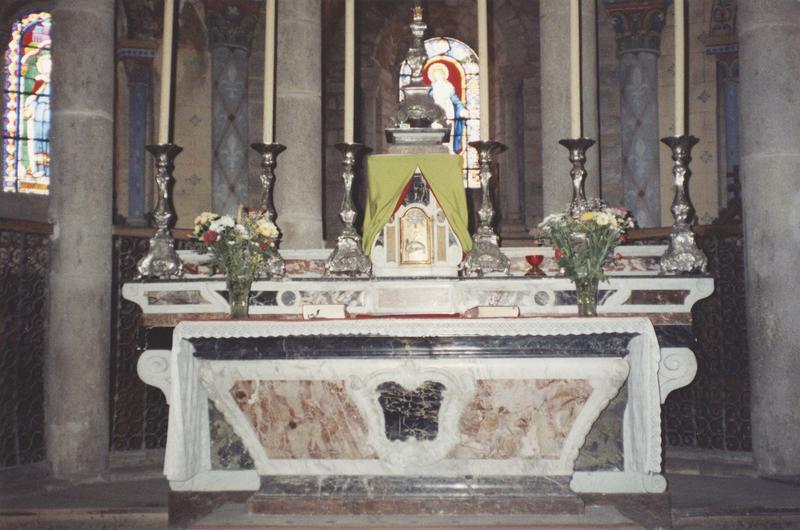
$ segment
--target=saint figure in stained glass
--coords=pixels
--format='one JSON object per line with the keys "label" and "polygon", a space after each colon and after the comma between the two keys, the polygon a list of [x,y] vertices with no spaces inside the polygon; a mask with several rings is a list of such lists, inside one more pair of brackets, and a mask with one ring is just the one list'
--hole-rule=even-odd
{"label": "saint figure in stained glass", "polygon": [[[423,68],[423,81],[431,87],[431,94],[435,102],[443,108],[451,125],[451,139],[448,145],[450,153],[463,154],[465,186],[480,188],[478,155],[474,148],[468,146],[469,142],[480,140],[479,109],[479,70],[477,54],[467,45],[456,39],[444,37],[426,39],[425,44],[428,60]],[[400,89],[410,82],[411,69],[405,61],[401,64],[399,81]]]}
{"label": "saint figure in stained glass", "polygon": [[3,191],[37,193],[47,193],[50,174],[50,153],[49,144],[50,122],[50,79],[52,68],[50,32],[51,22],[49,13],[33,13],[22,18],[13,25],[11,38],[5,53],[5,104],[3,146]]}

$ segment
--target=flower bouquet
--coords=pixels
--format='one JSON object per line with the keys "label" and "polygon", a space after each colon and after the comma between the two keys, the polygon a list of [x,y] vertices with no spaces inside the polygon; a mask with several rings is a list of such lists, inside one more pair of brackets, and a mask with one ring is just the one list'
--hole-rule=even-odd
{"label": "flower bouquet", "polygon": [[195,219],[193,235],[195,239],[200,241],[205,245],[199,252],[211,254],[210,264],[212,271],[221,270],[226,276],[231,318],[247,318],[250,287],[255,276],[274,255],[279,232],[275,224],[268,220],[262,211],[241,211],[236,219],[228,215],[223,216],[210,212],[203,212]]}
{"label": "flower bouquet", "polygon": [[551,242],[555,250],[555,257],[564,274],[575,283],[579,315],[584,316],[596,316],[597,290],[598,282],[608,280],[603,270],[604,264],[616,261],[611,251],[620,242],[624,242],[625,233],[635,225],[630,213],[623,208],[610,208],[598,200],[592,200],[585,211],[575,218],[567,213],[553,214],[546,217],[540,225],[542,238]]}

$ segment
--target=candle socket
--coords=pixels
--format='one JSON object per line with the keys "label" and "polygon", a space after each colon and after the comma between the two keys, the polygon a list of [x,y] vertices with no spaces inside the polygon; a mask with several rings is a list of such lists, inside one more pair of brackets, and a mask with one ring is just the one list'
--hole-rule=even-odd
{"label": "candle socket", "polygon": [[136,279],[150,278],[167,279],[173,277],[180,278],[183,274],[183,264],[176,252],[173,238],[170,229],[170,225],[175,217],[171,203],[171,191],[174,180],[172,174],[175,158],[183,150],[179,146],[169,143],[145,146],[155,159],[156,172],[155,177],[158,193],[157,203],[153,215],[156,226],[155,235],[150,239],[148,253],[137,262],[137,270]]}
{"label": "candle socket", "polygon": [[586,156],[586,151],[595,144],[595,140],[588,138],[576,138],[572,139],[563,139],[558,142],[569,150],[569,159],[572,164],[570,175],[572,183],[572,198],[569,205],[569,212],[571,216],[576,218],[588,208],[587,200],[585,194],[584,188],[587,172],[585,168]]}
{"label": "candle socket", "polygon": [[[262,191],[259,203],[259,209],[263,211],[266,218],[277,226],[276,221],[277,216],[273,201],[273,187],[275,176],[274,172],[277,156],[287,148],[283,145],[278,143],[257,143],[250,144],[252,148],[262,156],[260,178],[262,186]],[[285,276],[285,262],[277,249],[269,253],[259,273],[270,278],[281,278]]]}
{"label": "candle socket", "polygon": [[342,176],[344,183],[344,195],[339,214],[344,226],[337,240],[336,246],[325,263],[325,276],[342,275],[353,278],[360,277],[370,277],[372,270],[372,263],[364,254],[361,247],[361,238],[354,225],[357,213],[354,208],[352,197],[352,185],[354,177],[354,170],[359,157],[370,150],[362,144],[358,143],[338,143],[334,146],[343,154],[343,169]]}
{"label": "candle socket", "polygon": [[491,224],[495,214],[489,185],[494,173],[495,157],[507,149],[506,145],[493,141],[475,141],[468,144],[477,150],[479,157],[482,194],[481,206],[478,211],[479,219],[479,225],[473,238],[474,246],[461,263],[461,268],[464,276],[482,276],[486,273],[498,272],[508,274],[510,263],[508,257],[501,252],[498,242],[498,237]]}
{"label": "candle socket", "polygon": [[699,272],[705,273],[707,269],[707,258],[697,245],[694,234],[691,228],[691,222],[694,215],[694,209],[690,201],[687,188],[688,178],[691,174],[689,167],[691,149],[699,141],[696,137],[689,135],[666,137],[660,141],[670,147],[674,163],[673,172],[675,193],[671,208],[674,220],[672,227],[668,248],[660,260],[660,269],[662,274],[673,274]]}

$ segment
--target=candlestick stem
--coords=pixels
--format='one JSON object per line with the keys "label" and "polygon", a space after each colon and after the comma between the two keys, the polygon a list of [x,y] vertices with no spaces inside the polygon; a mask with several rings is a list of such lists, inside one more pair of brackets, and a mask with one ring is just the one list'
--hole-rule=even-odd
{"label": "candlestick stem", "polygon": [[689,197],[687,189],[688,178],[691,174],[689,167],[691,149],[699,141],[696,137],[689,135],[667,137],[660,140],[672,149],[672,158],[674,162],[673,171],[675,193],[671,208],[674,219],[667,250],[660,260],[660,269],[663,274],[689,273],[698,271],[704,273],[707,269],[707,258],[697,245],[691,227],[691,223],[694,213]]}
{"label": "candlestick stem", "polygon": [[587,209],[587,201],[584,189],[587,172],[585,168],[586,156],[586,151],[595,144],[594,140],[587,138],[575,138],[571,139],[563,139],[558,142],[569,150],[569,158],[572,163],[572,168],[570,171],[570,175],[572,183],[572,197],[569,207],[569,212],[573,217],[577,217]]}
{"label": "candlestick stem", "polygon": [[161,279],[167,279],[173,277],[183,277],[183,264],[176,252],[172,235],[170,229],[170,225],[175,216],[171,204],[171,190],[173,179],[172,174],[175,158],[183,149],[173,143],[146,145],[147,150],[154,156],[156,167],[155,179],[158,192],[158,197],[153,216],[156,226],[155,236],[150,240],[148,253],[138,261],[136,279],[153,277]]}
{"label": "candlestick stem", "polygon": [[[283,145],[278,143],[253,143],[250,147],[262,156],[260,179],[262,186],[262,191],[259,203],[259,207],[269,221],[276,224],[277,215],[273,204],[273,186],[275,178],[274,172],[276,165],[277,156],[287,148]],[[285,274],[285,262],[277,249],[270,253],[260,271],[261,274],[271,278],[282,278]]]}
{"label": "candlestick stem", "polygon": [[477,150],[479,157],[482,194],[481,206],[478,211],[479,219],[479,225],[473,238],[474,245],[462,263],[462,271],[465,276],[482,276],[486,273],[498,272],[507,274],[509,270],[509,259],[500,251],[498,237],[491,224],[495,214],[490,191],[490,182],[494,174],[495,157],[507,149],[505,145],[494,141],[476,141],[468,144]]}
{"label": "candlestick stem", "polygon": [[358,157],[369,150],[362,143],[339,143],[334,146],[343,153],[343,169],[342,176],[344,183],[344,194],[339,214],[344,226],[337,240],[336,246],[325,263],[325,276],[342,275],[353,277],[367,277],[371,276],[372,266],[371,261],[364,254],[361,248],[361,239],[354,225],[356,214],[352,198],[352,185],[355,173],[355,168]]}

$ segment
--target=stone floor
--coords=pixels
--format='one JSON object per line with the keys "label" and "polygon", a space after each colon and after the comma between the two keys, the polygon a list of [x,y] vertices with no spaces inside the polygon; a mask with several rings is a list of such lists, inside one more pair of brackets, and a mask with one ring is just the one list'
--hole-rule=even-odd
{"label": "stone floor", "polygon": [[[315,528],[423,529],[482,528],[552,528],[565,529],[602,528],[609,529],[674,527],[679,529],[700,528],[727,529],[751,528],[764,529],[800,529],[800,479],[783,481],[760,479],[739,469],[734,476],[723,476],[730,468],[714,471],[714,475],[699,475],[695,466],[684,466],[679,473],[670,473],[671,510],[665,521],[638,504],[601,496],[586,498],[586,510],[583,516],[553,515],[532,517],[516,515],[458,517],[454,516],[335,516],[252,516],[245,513],[243,505],[231,504],[222,507],[193,526],[198,529]],[[155,469],[140,469],[115,473],[92,480],[73,483],[44,478],[7,480],[0,484],[0,527],[7,530],[26,529],[144,529],[167,528],[166,500],[168,488],[166,482]]]}

